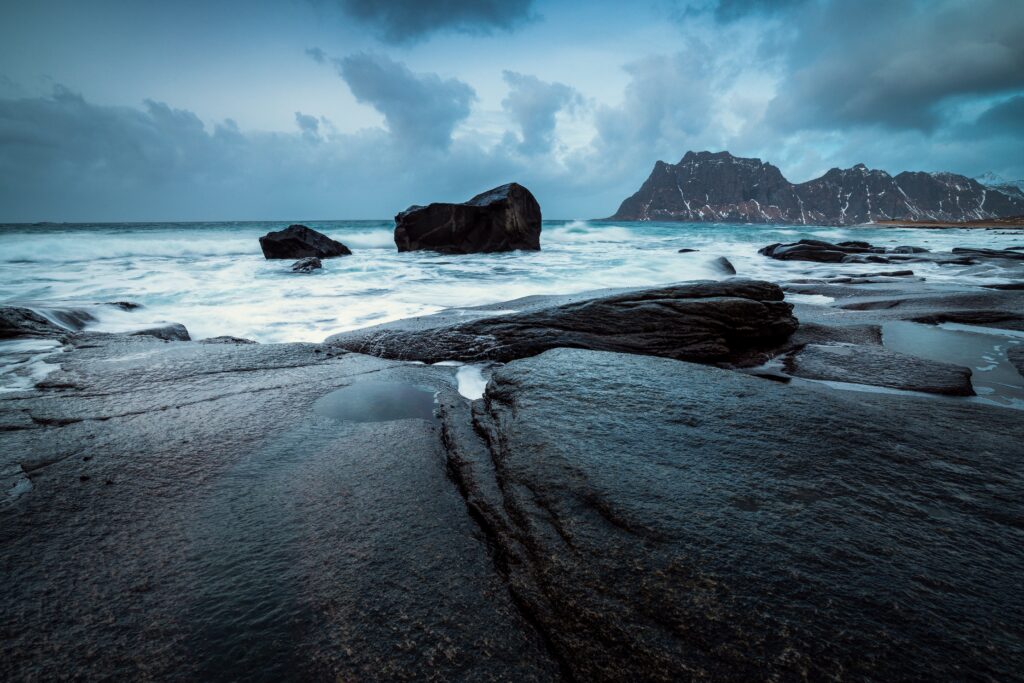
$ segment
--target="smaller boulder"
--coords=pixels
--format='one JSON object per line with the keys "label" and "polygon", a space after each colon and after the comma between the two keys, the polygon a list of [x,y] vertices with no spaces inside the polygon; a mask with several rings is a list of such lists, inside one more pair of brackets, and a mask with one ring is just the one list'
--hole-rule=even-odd
{"label": "smaller boulder", "polygon": [[273,231],[259,238],[260,246],[266,259],[302,259],[307,257],[328,258],[350,255],[351,251],[343,244],[334,240],[319,232],[303,225],[292,225],[282,231]]}
{"label": "smaller boulder", "polygon": [[293,263],[290,269],[294,272],[303,273],[309,273],[322,268],[322,261],[317,257],[307,257]]}
{"label": "smaller boulder", "polygon": [[699,251],[698,249],[688,248],[680,248],[677,253],[691,253]]}
{"label": "smaller boulder", "polygon": [[721,256],[712,260],[710,264],[714,269],[720,273],[727,275],[734,275],[738,273],[732,263],[726,258]]}
{"label": "smaller boulder", "polygon": [[166,341],[190,341],[191,339],[187,329],[182,325],[178,323],[172,323],[166,325],[145,329],[130,333],[131,336],[151,336]]}

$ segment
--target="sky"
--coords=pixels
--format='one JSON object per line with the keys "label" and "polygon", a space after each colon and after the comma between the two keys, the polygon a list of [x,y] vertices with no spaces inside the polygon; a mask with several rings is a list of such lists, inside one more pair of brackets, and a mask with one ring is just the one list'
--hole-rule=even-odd
{"label": "sky", "polygon": [[859,163],[896,173],[904,170],[951,171],[971,176],[991,171],[1013,181],[1024,176],[1024,2],[1019,0],[635,0],[631,2],[540,0],[180,0],[6,0],[0,7],[0,221],[143,221],[385,219],[413,204],[463,200],[494,186],[515,180],[533,190],[547,219],[584,219],[610,215],[645,179],[658,159],[674,163],[688,150],[723,150],[772,162],[794,183]]}

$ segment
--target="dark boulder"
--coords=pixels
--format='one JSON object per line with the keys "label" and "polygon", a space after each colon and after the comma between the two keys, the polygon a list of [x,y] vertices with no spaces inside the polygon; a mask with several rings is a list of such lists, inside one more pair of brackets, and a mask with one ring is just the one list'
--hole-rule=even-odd
{"label": "dark boulder", "polygon": [[480,194],[464,203],[433,203],[425,207],[413,206],[396,216],[395,242],[399,251],[429,250],[455,254],[540,249],[541,217],[540,206],[528,189],[516,183],[510,183]]}
{"label": "dark boulder", "polygon": [[151,336],[166,341],[190,341],[191,339],[187,330],[183,325],[176,323],[172,323],[156,327],[141,330],[130,333],[130,336]]}
{"label": "dark boulder", "polygon": [[698,249],[690,248],[682,248],[678,250],[678,253],[691,253],[700,251]]}
{"label": "dark boulder", "polygon": [[22,307],[0,306],[0,339],[6,339],[20,337],[56,337],[69,331],[54,323],[49,319],[30,309]]}
{"label": "dark boulder", "polygon": [[758,253],[777,260],[792,261],[805,261],[831,263],[840,263],[849,262],[848,257],[852,255],[873,254],[883,254],[885,250],[879,247],[874,247],[864,242],[848,242],[836,244],[812,239],[802,239],[797,242],[787,244],[777,243],[761,248]]}
{"label": "dark boulder", "polygon": [[712,260],[710,264],[714,269],[723,274],[728,275],[734,275],[738,273],[732,263],[725,257],[720,256]]}
{"label": "dark boulder", "polygon": [[790,375],[809,379],[835,381],[957,396],[970,396],[975,394],[971,382],[972,370],[966,367],[897,353],[880,346],[809,344],[786,358],[785,369]]}
{"label": "dark boulder", "polygon": [[350,255],[351,251],[344,245],[315,230],[303,225],[292,225],[282,231],[273,231],[259,238],[260,246],[266,259],[299,259],[309,257],[327,258]]}
{"label": "dark boulder", "polygon": [[653,355],[699,362],[745,362],[751,352],[773,348],[787,339],[798,327],[790,304],[783,302],[783,291],[776,285],[761,281],[733,280],[722,282],[701,282],[625,293],[466,321],[464,316],[438,316],[436,326],[426,317],[413,326],[403,321],[331,336],[326,342],[333,347],[386,358],[432,362],[447,360],[506,362],[559,347],[566,347]]}
{"label": "dark boulder", "polygon": [[305,273],[309,273],[322,268],[322,263],[319,257],[306,257],[292,264],[291,269],[292,272]]}
{"label": "dark boulder", "polygon": [[1024,260],[1024,253],[1011,249],[1001,250],[981,248],[953,248],[951,253],[963,256],[987,259],[999,259]]}

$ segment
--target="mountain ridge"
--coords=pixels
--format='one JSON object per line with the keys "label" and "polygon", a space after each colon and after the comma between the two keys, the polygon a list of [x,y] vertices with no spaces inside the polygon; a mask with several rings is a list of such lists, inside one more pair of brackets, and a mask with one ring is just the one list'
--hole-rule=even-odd
{"label": "mountain ridge", "polygon": [[676,165],[659,160],[640,189],[622,202],[618,210],[608,219],[646,221],[784,223],[827,225],[849,225],[879,220],[920,220],[959,221],[1003,217],[1024,214],[1024,198],[959,174],[905,171],[895,175],[859,164],[847,169],[833,168],[821,176],[802,183],[789,182],[776,166],[756,158],[737,157],[728,152],[688,151]]}

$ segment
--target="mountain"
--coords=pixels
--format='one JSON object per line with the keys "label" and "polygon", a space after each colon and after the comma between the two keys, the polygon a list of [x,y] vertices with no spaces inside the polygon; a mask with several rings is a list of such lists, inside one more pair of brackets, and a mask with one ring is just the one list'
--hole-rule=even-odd
{"label": "mountain", "polygon": [[1012,196],[1024,198],[1024,179],[1012,180],[1008,180],[990,171],[974,178],[981,184],[989,188],[993,188]]}
{"label": "mountain", "polygon": [[676,165],[659,161],[638,192],[625,200],[611,219],[698,222],[731,222],[847,225],[879,220],[919,220],[958,221],[1024,215],[1024,197],[985,185],[965,176],[948,173],[903,172],[895,176],[859,164],[849,169],[834,168],[818,178],[799,184],[790,183],[776,166],[757,159],[736,157],[727,152],[690,152]]}

